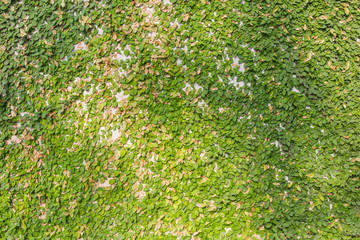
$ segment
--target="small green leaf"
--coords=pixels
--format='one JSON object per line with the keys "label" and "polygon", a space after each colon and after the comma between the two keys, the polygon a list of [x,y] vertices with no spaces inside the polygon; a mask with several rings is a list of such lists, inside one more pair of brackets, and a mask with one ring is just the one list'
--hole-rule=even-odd
{"label": "small green leaf", "polygon": [[121,158],[125,156],[126,152],[126,150],[122,150],[124,149],[120,150],[120,156]]}

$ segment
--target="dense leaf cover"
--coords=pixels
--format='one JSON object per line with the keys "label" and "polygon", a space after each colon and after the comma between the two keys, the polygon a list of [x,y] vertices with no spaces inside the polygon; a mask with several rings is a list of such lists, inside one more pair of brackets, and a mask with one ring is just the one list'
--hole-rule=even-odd
{"label": "dense leaf cover", "polygon": [[318,239],[360,239],[359,145],[360,57],[360,5],[359,1],[313,0],[243,0],[170,0],[105,0],[101,2],[77,0],[0,0],[0,239]]}

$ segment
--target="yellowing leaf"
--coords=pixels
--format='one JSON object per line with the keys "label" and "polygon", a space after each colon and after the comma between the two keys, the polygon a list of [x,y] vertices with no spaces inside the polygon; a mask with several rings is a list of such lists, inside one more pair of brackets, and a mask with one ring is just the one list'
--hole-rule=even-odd
{"label": "yellowing leaf", "polygon": [[336,34],[333,28],[331,28],[330,31],[332,35],[336,36]]}
{"label": "yellowing leaf", "polygon": [[22,37],[26,36],[26,32],[22,29],[20,29],[20,33],[21,37]]}
{"label": "yellowing leaf", "polygon": [[342,72],[347,72],[345,71],[349,70],[350,66],[350,62],[347,62],[347,64],[345,68]]}
{"label": "yellowing leaf", "polygon": [[312,178],[316,175],[313,173],[305,175],[310,178]]}
{"label": "yellowing leaf", "polygon": [[344,9],[346,15],[349,15],[350,12],[348,8],[346,6]]}
{"label": "yellowing leaf", "polygon": [[306,62],[308,61],[311,60],[312,56],[316,55],[312,52],[309,52],[306,59],[303,61]]}
{"label": "yellowing leaf", "polygon": [[90,18],[87,16],[82,16],[82,20],[79,20],[82,25],[83,25],[91,23]]}
{"label": "yellowing leaf", "polygon": [[319,18],[323,20],[328,19],[328,16],[323,15],[319,17]]}
{"label": "yellowing leaf", "polygon": [[338,222],[339,230],[342,231],[343,231],[343,229],[340,223],[341,222]]}

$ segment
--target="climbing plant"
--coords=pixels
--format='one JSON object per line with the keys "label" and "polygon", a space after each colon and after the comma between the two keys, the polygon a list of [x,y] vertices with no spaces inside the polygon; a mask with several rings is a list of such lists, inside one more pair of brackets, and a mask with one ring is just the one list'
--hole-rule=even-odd
{"label": "climbing plant", "polygon": [[356,239],[360,237],[359,146],[359,44],[360,4],[355,1],[315,0],[274,1],[142,0],[111,0],[104,1],[84,0],[1,0],[0,19],[0,238],[5,239],[315,239]]}

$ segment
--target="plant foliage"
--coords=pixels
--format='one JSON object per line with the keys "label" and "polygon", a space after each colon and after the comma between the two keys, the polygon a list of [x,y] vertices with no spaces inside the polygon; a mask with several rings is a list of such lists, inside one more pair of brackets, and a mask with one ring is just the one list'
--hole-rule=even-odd
{"label": "plant foliage", "polygon": [[92,0],[0,0],[0,239],[257,239],[356,239],[360,237],[360,209],[359,103],[360,95],[359,41],[360,2],[347,0],[294,0],[290,1],[268,0],[199,0],[105,0],[100,2]]}

